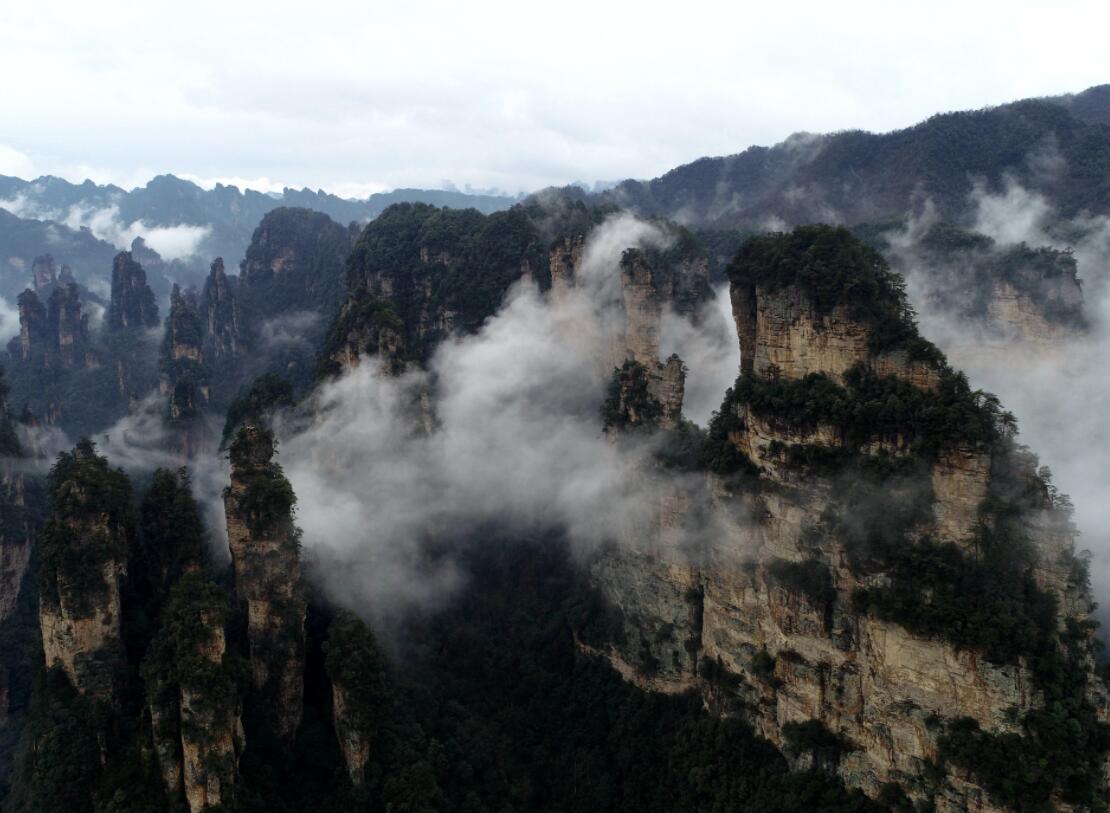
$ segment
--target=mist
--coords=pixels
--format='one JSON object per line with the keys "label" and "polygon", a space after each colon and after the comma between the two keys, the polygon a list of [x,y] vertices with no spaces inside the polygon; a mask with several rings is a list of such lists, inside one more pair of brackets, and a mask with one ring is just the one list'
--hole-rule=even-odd
{"label": "mist", "polygon": [[39,205],[21,194],[9,199],[0,199],[0,207],[19,217],[54,221],[75,230],[87,229],[97,238],[111,244],[121,250],[129,250],[135,238],[141,238],[166,261],[188,258],[197,254],[204,240],[211,233],[211,226],[190,224],[164,225],[149,224],[141,220],[125,222],[117,205],[98,207],[75,204],[63,212]]}
{"label": "mist", "polygon": [[[1000,248],[1019,243],[1073,250],[1084,291],[1084,311],[1090,326],[1087,331],[1062,332],[1050,348],[1029,345],[1018,338],[986,335],[982,326],[939,309],[927,294],[938,269],[928,268],[914,251],[915,242],[931,224],[929,206],[923,219],[911,222],[905,232],[893,235],[892,243],[905,264],[909,296],[917,310],[922,333],[944,350],[953,366],[966,372],[973,387],[993,392],[1018,419],[1020,439],[1051,469],[1056,486],[1071,497],[1075,507],[1074,521],[1080,533],[1076,548],[1090,550],[1092,587],[1095,598],[1110,593],[1110,484],[1110,438],[1105,419],[1110,403],[1110,378],[1106,374],[1106,360],[1110,355],[1110,222],[1107,218],[1084,215],[1062,220],[1044,197],[1009,178],[997,191],[977,183],[969,200],[974,229],[992,237]],[[1048,161],[1051,171],[1060,171],[1060,166]]]}
{"label": "mist", "polygon": [[[613,366],[607,362],[621,325],[616,298],[621,252],[632,246],[664,245],[668,238],[658,227],[621,215],[597,228],[587,243],[576,286],[556,303],[528,282],[511,289],[502,308],[476,335],[454,338],[441,346],[425,371],[394,377],[382,374],[372,359],[318,390],[304,409],[278,422],[282,463],[297,495],[305,550],[334,598],[379,619],[412,609],[438,606],[463,582],[452,556],[428,552],[453,540],[464,541],[494,531],[528,535],[561,530],[580,554],[641,524],[664,484],[641,475],[652,451],[651,440],[614,444],[605,438],[599,411]],[[420,417],[422,396],[434,403],[434,413]]]}

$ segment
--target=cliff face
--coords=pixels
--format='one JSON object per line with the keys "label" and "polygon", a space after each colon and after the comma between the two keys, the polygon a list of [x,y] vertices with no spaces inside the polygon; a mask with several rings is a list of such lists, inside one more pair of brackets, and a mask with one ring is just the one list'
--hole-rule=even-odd
{"label": "cliff face", "polygon": [[73,454],[61,456],[55,470],[52,511],[43,529],[39,619],[46,667],[60,666],[79,693],[101,701],[112,701],[114,694],[115,671],[122,653],[121,626],[121,584],[127,573],[127,543],[130,487],[122,473],[109,470],[103,458],[97,457],[91,444],[86,441],[78,445]]}
{"label": "cliff face", "polygon": [[351,782],[358,787],[365,783],[365,768],[377,746],[378,729],[388,695],[382,678],[383,662],[370,631],[361,620],[348,611],[341,611],[331,623],[325,648],[326,656],[326,670],[332,686],[333,725]]}
{"label": "cliff face", "polygon": [[185,574],[171,592],[163,618],[163,627],[143,663],[143,675],[147,685],[154,744],[163,781],[171,800],[184,799],[191,813],[229,804],[233,799],[239,755],[244,746],[239,714],[239,701],[229,667],[225,664],[226,648],[224,629],[228,601],[222,591],[195,571]]}
{"label": "cliff face", "polygon": [[37,623],[37,599],[32,559],[43,511],[41,488],[36,478],[25,476],[20,461],[27,453],[20,445],[3,399],[6,394],[6,387],[0,375],[0,516],[0,785],[7,785],[11,763],[11,751],[30,702],[32,674],[39,657],[39,633]]}
{"label": "cliff face", "polygon": [[241,269],[241,294],[254,319],[263,320],[291,311],[318,310],[325,314],[325,321],[333,316],[342,298],[345,261],[351,245],[351,236],[347,229],[324,214],[306,209],[282,207],[266,213],[254,233]]}
{"label": "cliff face", "polygon": [[8,349],[12,355],[27,365],[58,370],[71,370],[99,366],[91,347],[87,315],[82,315],[82,303],[77,285],[71,282],[53,287],[48,303],[49,308],[44,306],[36,293],[28,289],[21,294],[18,300],[20,334],[17,342],[14,338]]}
{"label": "cliff face", "polygon": [[166,321],[166,330],[160,353],[159,372],[159,390],[168,397],[168,422],[176,438],[175,447],[185,459],[192,459],[205,445],[208,435],[202,412],[208,403],[210,372],[204,361],[202,348],[203,328],[198,312],[195,294],[182,294],[176,284],[172,287],[170,312]]}
{"label": "cliff face", "polygon": [[[1087,328],[1082,287],[1077,262],[1071,251],[1025,245],[1003,246],[987,236],[941,222],[920,233],[885,232],[872,238],[890,257],[895,268],[913,280],[920,311],[942,316],[957,327],[944,349],[953,356],[1000,348],[1011,349],[1014,342],[1022,343],[1029,352],[1044,353],[1061,351],[1063,342],[1082,334]],[[873,229],[861,226],[860,231],[869,235]]]}
{"label": "cliff face", "polygon": [[[753,287],[741,272],[732,292],[745,370],[709,432],[737,454],[736,462],[709,472],[703,489],[685,485],[649,509],[654,518],[597,557],[590,570],[612,613],[609,637],[583,641],[586,650],[603,653],[623,675],[648,689],[671,692],[699,687],[712,711],[741,714],[799,765],[823,766],[875,798],[893,783],[912,799],[931,800],[939,811],[1013,809],[1022,805],[983,765],[985,754],[1016,737],[1027,754],[1036,754],[1038,722],[1057,684],[1036,666],[1038,659],[1062,658],[1073,672],[1076,730],[1100,730],[1109,712],[1089,664],[1090,638],[1082,630],[1092,608],[1065,514],[1037,476],[1035,463],[994,427],[995,418],[943,363],[918,364],[874,346],[872,325],[850,318],[848,304],[821,308],[801,286]],[[931,435],[923,412],[873,413],[892,398],[930,410],[964,410],[964,428]],[[1060,805],[1059,770],[1078,770],[1102,785],[1098,748],[1075,759],[1083,767],[1055,769],[1035,792]]]}
{"label": "cliff face", "polygon": [[200,316],[204,325],[205,356],[214,362],[233,359],[244,350],[244,330],[240,306],[231,280],[227,277],[222,258],[218,258],[212,262],[209,276],[205,284],[200,306]]}
{"label": "cliff face", "polygon": [[810,373],[823,373],[842,379],[845,372],[862,362],[872,367],[879,375],[899,377],[919,387],[934,387],[938,379],[935,365],[923,360],[911,360],[905,350],[897,349],[873,353],[870,349],[874,329],[850,316],[848,305],[837,305],[828,313],[819,313],[809,296],[795,285],[772,292],[758,285],[740,284],[730,289],[742,357],[742,370],[762,376],[777,375],[787,379],[800,379]]}
{"label": "cliff face", "polygon": [[273,460],[273,436],[268,430],[250,423],[241,428],[231,446],[232,479],[224,497],[229,541],[234,571],[236,600],[245,611],[252,678],[255,694],[252,700],[278,735],[287,739],[295,733],[302,713],[306,606],[300,572],[298,532],[292,521],[293,493],[279,466]]}
{"label": "cliff face", "polygon": [[130,328],[151,328],[158,325],[158,310],[153,293],[147,283],[146,274],[143,268],[132,256],[130,252],[120,252],[113,262],[111,298],[106,318],[107,329],[113,332]]}
{"label": "cliff face", "polygon": [[57,281],[54,259],[49,253],[35,258],[32,264],[32,281],[34,289],[38,290],[53,284]]}

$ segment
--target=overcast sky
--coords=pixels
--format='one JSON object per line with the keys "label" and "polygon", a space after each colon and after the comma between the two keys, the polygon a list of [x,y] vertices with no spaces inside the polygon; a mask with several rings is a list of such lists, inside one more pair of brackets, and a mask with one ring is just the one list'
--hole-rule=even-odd
{"label": "overcast sky", "polygon": [[1030,96],[1067,92],[1110,81],[1110,55],[1105,46],[1110,4],[1102,2],[816,2],[812,3],[394,2],[282,2],[247,0],[133,3],[7,0],[0,8],[0,174],[50,174],[134,186],[163,171],[203,180],[230,179],[259,189],[308,186],[353,196],[400,186],[468,185],[517,192],[570,181],[651,177],[703,155],[733,154],[750,145],[776,143],[796,130],[888,129],[909,125],[934,112],[977,107]]}

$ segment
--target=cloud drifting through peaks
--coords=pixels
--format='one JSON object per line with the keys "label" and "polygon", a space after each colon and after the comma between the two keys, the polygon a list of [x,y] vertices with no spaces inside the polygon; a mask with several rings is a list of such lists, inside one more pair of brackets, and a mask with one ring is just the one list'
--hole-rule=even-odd
{"label": "cloud drifting through peaks", "polygon": [[1110,434],[1104,417],[1110,410],[1110,379],[1106,374],[1106,360],[1110,355],[1110,218],[1083,215],[1062,221],[1043,196],[1010,178],[994,191],[979,183],[969,199],[973,228],[993,238],[1001,248],[1020,243],[1073,249],[1084,291],[1085,312],[1091,324],[1087,333],[1061,334],[1050,350],[1029,345],[1012,336],[1004,340],[984,334],[980,326],[938,308],[927,293],[939,277],[915,251],[915,245],[935,220],[929,206],[920,220],[912,221],[903,233],[892,235],[896,251],[902,252],[910,297],[918,313],[922,333],[945,351],[954,367],[967,373],[972,386],[995,393],[1018,420],[1021,440],[1052,470],[1055,484],[1072,498],[1075,508],[1074,520],[1081,534],[1076,544],[1093,552],[1091,571],[1095,597],[1110,595],[1110,506],[1105,497],[1110,491]]}
{"label": "cloud drifting through peaks", "polygon": [[171,226],[153,226],[138,220],[127,223],[121,218],[119,206],[113,205],[98,208],[79,204],[62,211],[37,206],[24,195],[18,195],[13,198],[0,201],[0,207],[19,217],[53,221],[75,230],[87,229],[96,237],[109,243],[122,250],[129,250],[135,238],[141,238],[165,260],[184,259],[196,254],[202,242],[211,232],[211,226],[183,224]]}
{"label": "cloud drifting through peaks", "polygon": [[[628,246],[661,245],[668,239],[658,227],[621,215],[596,228],[585,249],[576,287],[557,306],[530,283],[517,284],[501,309],[476,335],[456,338],[439,347],[426,372],[393,377],[381,374],[372,359],[318,391],[304,410],[279,420],[280,460],[298,496],[298,524],[303,528],[305,547],[335,597],[376,616],[435,604],[449,594],[462,578],[451,559],[430,556],[428,544],[478,535],[490,527],[527,535],[561,528],[580,551],[644,526],[660,493],[675,483],[643,475],[651,441],[614,444],[604,438],[599,414],[621,325],[618,303],[620,254]],[[421,398],[434,392],[434,432],[421,429]],[[718,386],[718,400],[737,373],[734,367]]]}

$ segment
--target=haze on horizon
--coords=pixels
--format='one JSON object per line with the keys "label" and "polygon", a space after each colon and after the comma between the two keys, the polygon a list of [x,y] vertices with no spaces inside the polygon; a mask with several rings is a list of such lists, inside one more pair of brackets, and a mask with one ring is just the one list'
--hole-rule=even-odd
{"label": "haze on horizon", "polygon": [[937,112],[980,107],[1035,96],[1077,92],[1108,79],[1102,35],[1110,15],[1103,3],[1074,0],[1055,5],[1050,14],[1032,2],[935,3],[914,9],[878,2],[771,4],[652,4],[568,2],[539,12],[508,2],[403,4],[215,2],[206,0],[183,6],[64,2],[42,5],[7,3],[0,11],[0,72],[4,77],[4,114],[0,121],[0,173],[28,178],[44,174],[134,187],[165,171],[209,185],[218,180],[265,191],[308,185],[353,198],[400,186],[493,188],[513,194],[571,182],[652,177],[703,155],[732,154],[754,144],[774,144],[796,131],[887,130],[908,126]]}

